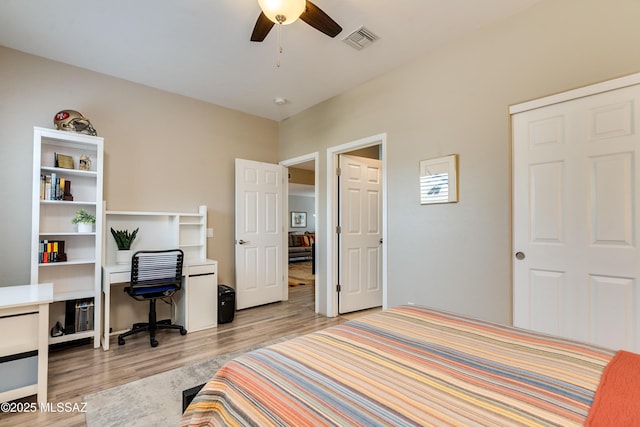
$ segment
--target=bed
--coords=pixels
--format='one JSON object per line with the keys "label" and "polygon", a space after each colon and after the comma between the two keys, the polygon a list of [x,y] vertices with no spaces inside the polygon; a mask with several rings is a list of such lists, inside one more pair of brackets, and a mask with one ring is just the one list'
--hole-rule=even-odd
{"label": "bed", "polygon": [[607,425],[607,420],[616,419],[616,425],[624,425],[622,417],[639,418],[640,356],[481,321],[449,313],[412,305],[394,308],[245,354],[225,364],[196,396],[183,415],[182,426],[237,425],[335,426],[358,425],[366,426],[455,425],[483,426],[544,425]]}

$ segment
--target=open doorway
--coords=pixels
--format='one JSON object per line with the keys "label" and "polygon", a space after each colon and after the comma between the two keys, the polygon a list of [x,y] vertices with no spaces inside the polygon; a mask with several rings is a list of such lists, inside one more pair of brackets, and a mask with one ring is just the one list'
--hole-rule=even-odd
{"label": "open doorway", "polygon": [[318,228],[319,223],[318,218],[318,153],[306,155],[279,163],[288,168],[288,185],[287,232],[288,282],[289,296],[304,305],[311,303],[314,312],[318,313],[319,304],[316,284],[319,280],[316,245],[317,238],[320,234]]}

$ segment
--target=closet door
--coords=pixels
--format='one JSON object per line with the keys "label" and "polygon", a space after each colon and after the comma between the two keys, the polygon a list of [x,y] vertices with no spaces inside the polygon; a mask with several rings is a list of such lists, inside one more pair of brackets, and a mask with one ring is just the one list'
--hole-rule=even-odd
{"label": "closet door", "polygon": [[514,259],[514,322],[515,326],[589,342],[615,349],[640,350],[639,297],[638,280],[640,276],[639,223],[638,147],[640,140],[637,130],[640,114],[640,86],[636,85],[529,110],[512,115],[514,169],[513,173]]}

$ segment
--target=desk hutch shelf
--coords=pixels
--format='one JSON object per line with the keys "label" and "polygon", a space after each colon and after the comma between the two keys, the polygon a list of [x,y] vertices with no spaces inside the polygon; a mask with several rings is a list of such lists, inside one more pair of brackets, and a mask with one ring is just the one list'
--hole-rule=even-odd
{"label": "desk hutch shelf", "polygon": [[139,227],[139,231],[131,247],[132,252],[141,249],[149,250],[158,249],[177,248],[182,249],[185,255],[185,260],[201,260],[206,258],[206,240],[207,206],[198,206],[198,211],[193,213],[129,211],[120,211],[106,210],[104,222],[105,226],[104,232],[107,236],[104,254],[104,265],[110,265],[115,264],[117,247],[115,241],[111,235],[110,229],[132,231]]}

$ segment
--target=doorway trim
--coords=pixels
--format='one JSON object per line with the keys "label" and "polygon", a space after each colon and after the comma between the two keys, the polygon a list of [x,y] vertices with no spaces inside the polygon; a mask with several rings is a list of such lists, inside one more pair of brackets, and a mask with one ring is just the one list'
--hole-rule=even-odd
{"label": "doorway trim", "polygon": [[[288,168],[292,166],[310,161],[314,161],[314,210],[317,216],[319,211],[319,168],[319,152],[313,152],[308,154],[285,160],[279,162],[280,165]],[[319,313],[320,299],[319,291],[320,287],[317,285],[321,283],[322,275],[322,271],[319,267],[320,264],[318,259],[319,251],[316,251],[316,256],[315,261],[316,265],[315,274],[315,290],[314,309],[315,313]],[[283,212],[284,218],[283,224],[288,224],[288,179],[287,181],[287,197],[285,201]],[[315,225],[316,229],[315,232],[317,236],[321,236],[322,230],[321,222],[318,216],[316,218]],[[285,279],[286,296],[285,300],[288,300],[288,268],[285,268]],[[288,266],[288,254],[286,257]]]}
{"label": "doorway trim", "polygon": [[387,182],[387,158],[386,151],[387,133],[382,133],[336,146],[327,149],[327,180],[326,184],[327,192],[327,206],[326,255],[328,280],[326,289],[327,293],[327,317],[338,317],[338,294],[336,288],[338,280],[338,253],[337,249],[338,243],[336,228],[338,221],[338,214],[337,210],[338,202],[338,178],[335,172],[338,166],[338,159],[340,154],[367,147],[379,145],[382,165],[382,211],[381,215],[383,244],[382,249],[382,308],[387,309]]}

